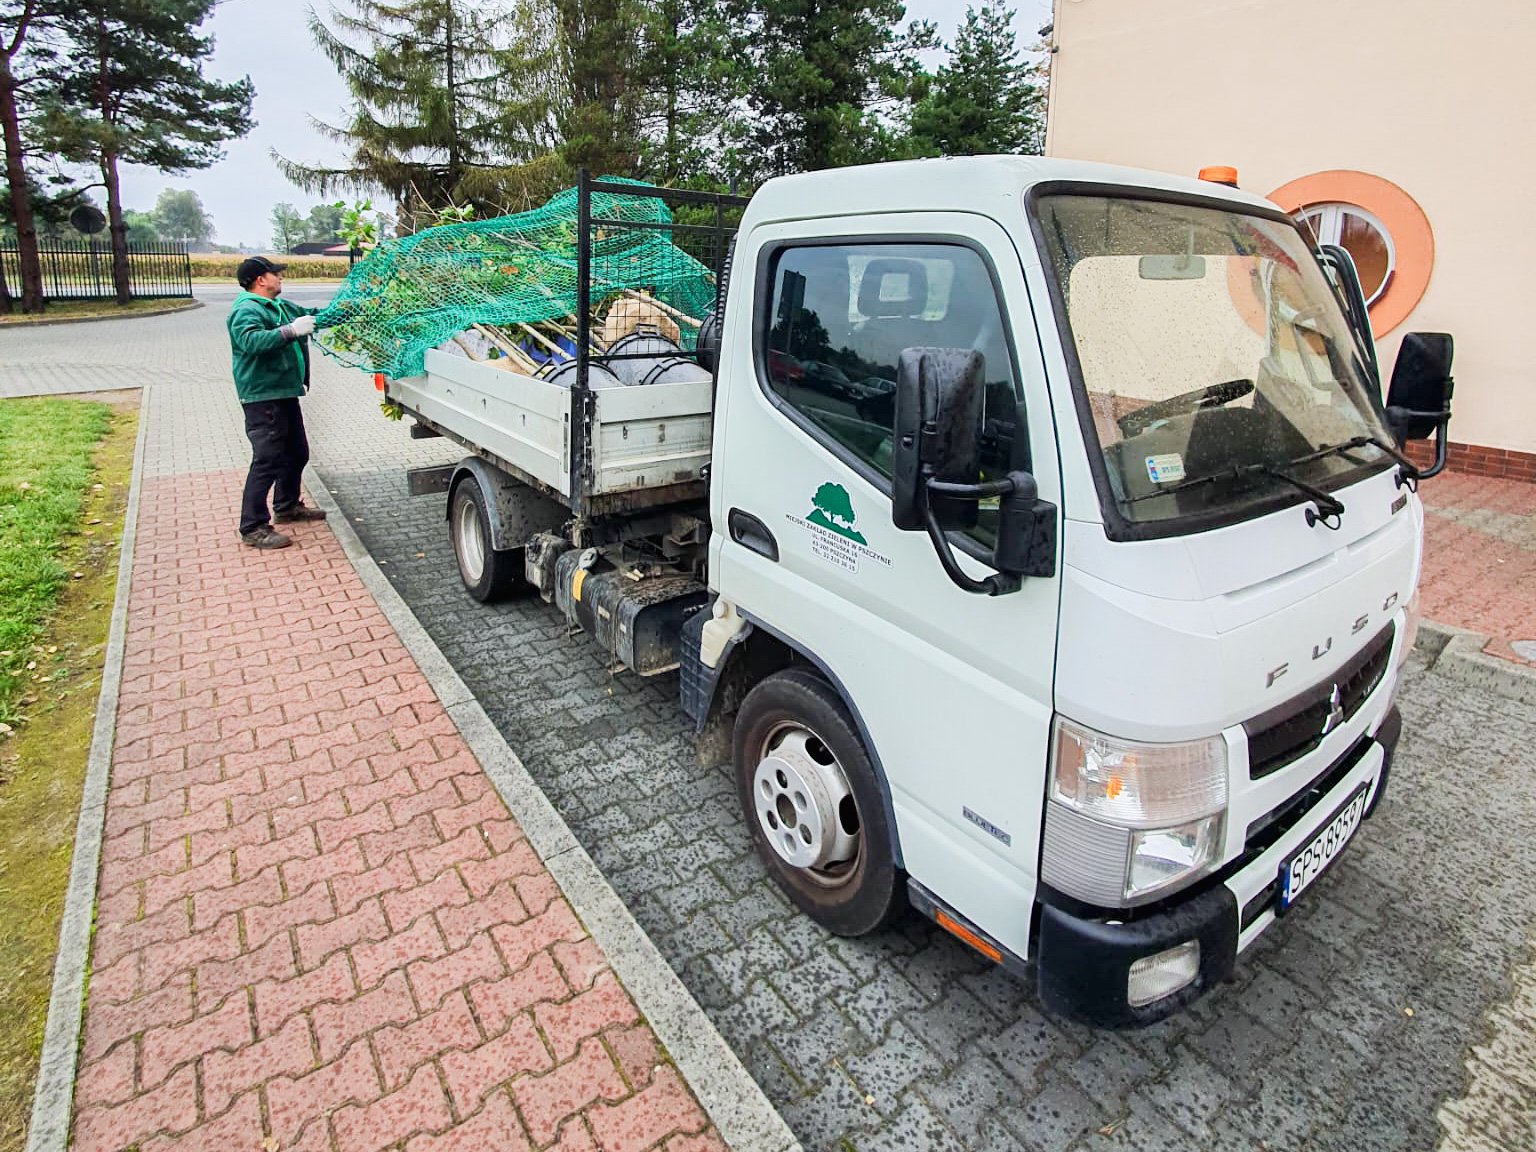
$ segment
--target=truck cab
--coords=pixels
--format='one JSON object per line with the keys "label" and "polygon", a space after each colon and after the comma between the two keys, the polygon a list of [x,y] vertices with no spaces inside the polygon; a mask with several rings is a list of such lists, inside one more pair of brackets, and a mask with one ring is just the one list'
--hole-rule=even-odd
{"label": "truck cab", "polygon": [[707,580],[711,604],[682,630],[684,704],[700,723],[727,718],[742,805],[757,848],[794,903],[835,932],[857,935],[883,926],[907,900],[983,954],[1037,981],[1046,1007],[1101,1026],[1141,1025],[1165,1017],[1230,975],[1242,952],[1300,898],[1380,801],[1401,722],[1392,701],[1400,665],[1412,646],[1423,534],[1416,470],[1398,448],[1409,414],[1445,439],[1449,338],[1383,406],[1368,337],[1351,326],[1352,301],[1296,225],[1265,200],[1230,187],[1157,173],[1030,157],[979,157],[845,169],[774,179],[755,194],[738,229],[715,366]]}

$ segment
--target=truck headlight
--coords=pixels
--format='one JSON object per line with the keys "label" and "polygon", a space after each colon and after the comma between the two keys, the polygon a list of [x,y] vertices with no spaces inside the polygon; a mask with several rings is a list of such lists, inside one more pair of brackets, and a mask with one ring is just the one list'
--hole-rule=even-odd
{"label": "truck headlight", "polygon": [[1125,741],[1082,727],[1058,715],[1053,735],[1052,797],[1096,819],[1131,828],[1166,829],[1225,810],[1228,799],[1226,742],[1219,736],[1188,742],[1156,744]]}
{"label": "truck headlight", "polygon": [[1224,814],[1217,814],[1173,828],[1135,831],[1131,833],[1129,865],[1124,894],[1129,898],[1142,897],[1172,885],[1207,866],[1220,856]]}
{"label": "truck headlight", "polygon": [[1053,730],[1053,749],[1041,876],[1055,888],[1094,904],[1113,905],[1140,901],[1186,882],[1220,860],[1228,795],[1227,748],[1222,737],[1162,744],[1120,740],[1058,716]]}

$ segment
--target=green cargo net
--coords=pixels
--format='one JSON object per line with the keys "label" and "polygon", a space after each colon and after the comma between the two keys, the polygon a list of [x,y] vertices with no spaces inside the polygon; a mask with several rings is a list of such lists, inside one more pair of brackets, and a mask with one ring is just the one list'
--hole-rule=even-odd
{"label": "green cargo net", "polygon": [[[331,303],[319,314],[316,341],[324,351],[349,365],[400,379],[422,373],[426,349],[470,347],[472,359],[506,359],[500,366],[527,373],[574,356],[577,300],[577,189],[567,189],[537,209],[515,215],[438,227],[380,244],[352,269]],[[593,223],[590,260],[592,336],[597,353],[625,332],[661,330],[684,349],[694,348],[699,324],[715,300],[714,276],[707,267],[671,242],[671,229],[647,226],[673,224],[670,208],[656,197],[591,193],[591,218],[624,223]],[[642,190],[652,185],[614,179]]]}

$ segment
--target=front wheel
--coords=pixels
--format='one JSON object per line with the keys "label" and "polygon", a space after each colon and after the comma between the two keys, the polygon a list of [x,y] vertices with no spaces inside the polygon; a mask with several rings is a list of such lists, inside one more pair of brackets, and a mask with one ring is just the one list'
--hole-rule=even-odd
{"label": "front wheel", "polygon": [[480,484],[473,476],[466,476],[454,489],[449,517],[450,531],[462,582],[471,596],[480,602],[490,602],[508,594],[516,587],[522,574],[523,549],[497,551],[493,548],[489,514]]}
{"label": "front wheel", "polygon": [[892,858],[892,838],[878,781],[859,734],[836,692],[821,678],[803,669],[789,669],[767,677],[748,693],[739,710],[735,728],[734,757],[738,788],[754,846],[792,902],[831,932],[845,936],[865,935],[887,925],[901,908],[900,873]]}

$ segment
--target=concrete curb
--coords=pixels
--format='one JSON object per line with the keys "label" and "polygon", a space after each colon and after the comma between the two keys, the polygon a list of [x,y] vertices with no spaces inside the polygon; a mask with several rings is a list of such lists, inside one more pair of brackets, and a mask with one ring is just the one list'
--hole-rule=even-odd
{"label": "concrete curb", "polygon": [[173,314],[197,309],[205,306],[204,301],[192,300],[165,307],[119,314],[103,314],[99,315],[35,320],[12,320],[0,325],[0,331],[12,328],[25,328],[111,321],[133,320]]}
{"label": "concrete curb", "polygon": [[1468,684],[1527,704],[1536,705],[1536,670],[1484,652],[1490,637],[1464,629],[1423,619],[1420,624],[1415,648],[1424,653],[1435,671]]}
{"label": "concrete curb", "polygon": [[93,732],[76,831],[39,1068],[35,1084],[26,1152],[63,1152],[68,1147],[80,1035],[87,984],[87,968],[94,921],[96,893],[117,708],[120,693],[127,618],[151,389],[143,388],[131,479],[120,547],[118,576]]}
{"label": "concrete curb", "polygon": [[734,1152],[799,1152],[801,1147],[792,1132],[617,895],[419,621],[382,572],[312,468],[305,480],[360,578],[418,664],[460,732],[579,917],[605,953],[611,967],[657,1035],[724,1140]]}

